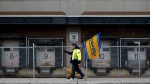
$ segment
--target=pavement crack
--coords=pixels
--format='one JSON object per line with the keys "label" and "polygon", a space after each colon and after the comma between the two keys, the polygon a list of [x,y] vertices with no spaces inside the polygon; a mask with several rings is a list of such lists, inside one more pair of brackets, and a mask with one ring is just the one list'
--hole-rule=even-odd
{"label": "pavement crack", "polygon": [[37,83],[38,80],[40,79],[36,80]]}
{"label": "pavement crack", "polygon": [[33,79],[27,84],[37,83],[39,79],[39,78],[35,81]]}
{"label": "pavement crack", "polygon": [[122,84],[120,79],[118,79],[120,83],[118,84]]}

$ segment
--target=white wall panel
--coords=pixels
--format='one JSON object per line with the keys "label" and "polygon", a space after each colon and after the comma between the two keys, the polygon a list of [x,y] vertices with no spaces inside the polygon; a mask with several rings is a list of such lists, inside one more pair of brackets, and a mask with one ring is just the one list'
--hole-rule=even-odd
{"label": "white wall panel", "polygon": [[87,11],[124,11],[124,0],[87,0]]}
{"label": "white wall panel", "polygon": [[87,11],[87,9],[86,0],[80,0],[80,14],[81,14],[86,11]]}
{"label": "white wall panel", "polygon": [[23,0],[23,11],[42,11],[41,6],[41,0]]}
{"label": "white wall panel", "polygon": [[125,0],[125,11],[146,11],[146,0]]}
{"label": "white wall panel", "polygon": [[69,0],[61,0],[61,11],[65,12],[67,15],[67,7],[68,3],[67,5],[68,1]]}
{"label": "white wall panel", "polygon": [[0,0],[0,11],[33,11],[62,11],[66,13],[68,15],[79,15],[86,11],[100,11],[98,12],[106,11],[110,12],[113,11],[122,11],[120,12],[127,11],[150,11],[150,0]]}
{"label": "white wall panel", "polygon": [[60,11],[61,9],[61,1],[59,0],[43,0],[45,1],[42,0],[41,3],[42,12],[43,11]]}
{"label": "white wall panel", "polygon": [[74,8],[74,15],[81,15],[81,12],[82,14],[85,10],[86,12],[86,0],[74,0],[75,5],[73,6]]}
{"label": "white wall panel", "polygon": [[147,0],[147,11],[150,11],[150,0]]}
{"label": "white wall panel", "polygon": [[0,3],[0,11],[22,11],[22,0],[1,0]]}

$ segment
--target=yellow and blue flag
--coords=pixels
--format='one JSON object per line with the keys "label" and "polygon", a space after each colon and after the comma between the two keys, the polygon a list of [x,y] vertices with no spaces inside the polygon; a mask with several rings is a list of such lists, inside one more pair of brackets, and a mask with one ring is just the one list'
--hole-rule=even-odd
{"label": "yellow and blue flag", "polygon": [[83,44],[85,56],[86,59],[94,59],[99,57],[101,45],[100,38],[100,33],[96,34],[98,35],[95,35],[91,38],[86,41],[85,40]]}

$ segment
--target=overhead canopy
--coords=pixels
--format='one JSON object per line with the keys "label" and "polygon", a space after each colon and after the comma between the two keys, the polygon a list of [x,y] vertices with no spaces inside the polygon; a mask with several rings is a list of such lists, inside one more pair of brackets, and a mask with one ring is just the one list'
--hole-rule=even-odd
{"label": "overhead canopy", "polygon": [[144,25],[148,24],[149,26],[150,22],[150,12],[84,12],[83,15],[73,15],[69,16],[62,12],[0,12],[0,24],[61,24],[65,25],[70,24],[81,25],[85,25],[108,24],[146,24]]}
{"label": "overhead canopy", "polygon": [[15,32],[4,32],[0,34],[0,38],[3,39],[18,39],[25,38],[25,37]]}
{"label": "overhead canopy", "polygon": [[141,45],[149,45],[150,43],[150,39],[148,38],[125,38],[121,39],[121,45],[138,45],[134,43],[138,41],[139,42],[140,42]]}
{"label": "overhead canopy", "polygon": [[29,38],[29,44],[31,47],[34,42],[36,46],[57,46],[55,45],[60,46],[62,46],[63,38]]}

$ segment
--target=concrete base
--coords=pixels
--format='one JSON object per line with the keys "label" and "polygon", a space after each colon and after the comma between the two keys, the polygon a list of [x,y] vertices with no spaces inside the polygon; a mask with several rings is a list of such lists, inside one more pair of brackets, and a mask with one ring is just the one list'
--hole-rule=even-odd
{"label": "concrete base", "polygon": [[[33,77],[33,70],[34,69],[24,68],[18,71],[20,72],[17,74],[17,77]],[[39,76],[39,74],[35,69],[35,76]]]}
{"label": "concrete base", "polygon": [[1,78],[0,80],[0,84],[150,84],[150,82],[149,78],[87,78],[87,80],[85,81],[82,79],[77,79],[76,77],[74,82],[70,82],[66,81],[69,79],[63,78]]}
{"label": "concrete base", "polygon": [[125,69],[112,69],[108,75],[110,77],[130,77],[132,75],[129,73],[130,72]]}

